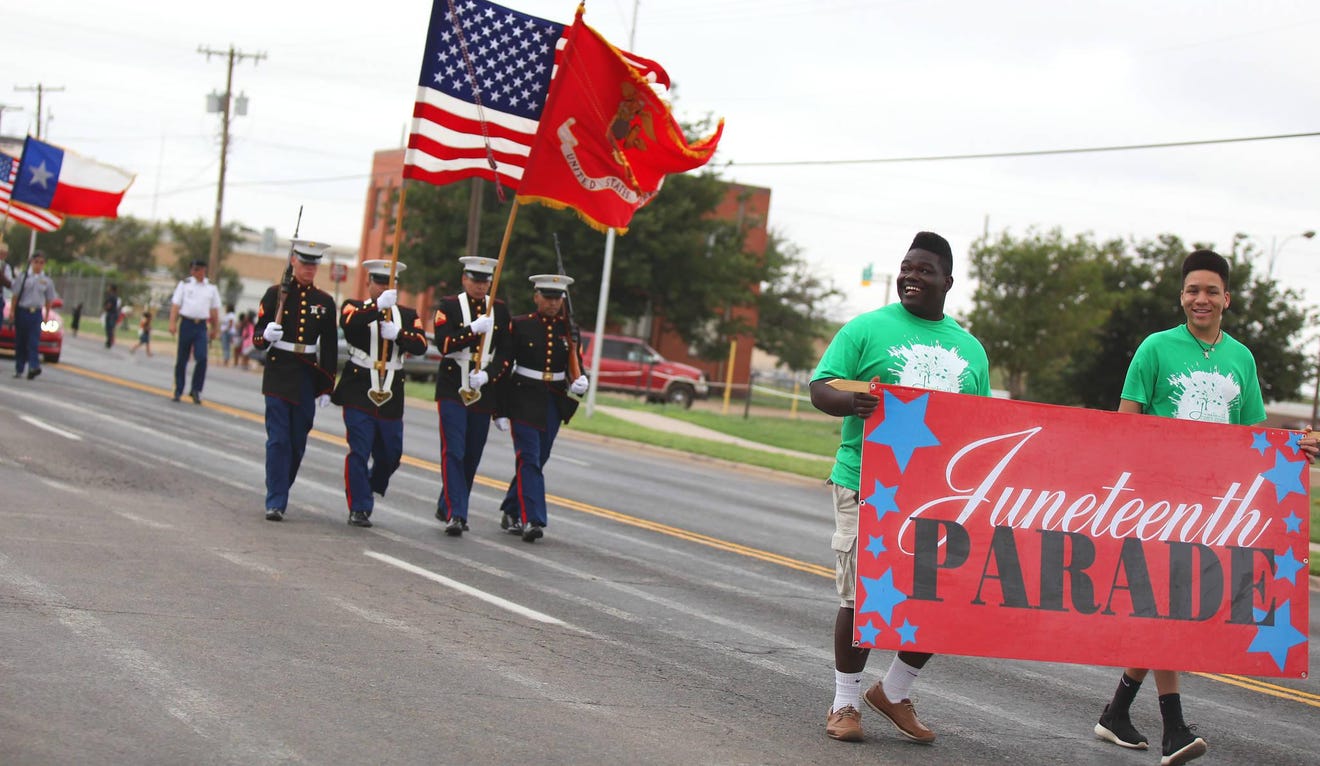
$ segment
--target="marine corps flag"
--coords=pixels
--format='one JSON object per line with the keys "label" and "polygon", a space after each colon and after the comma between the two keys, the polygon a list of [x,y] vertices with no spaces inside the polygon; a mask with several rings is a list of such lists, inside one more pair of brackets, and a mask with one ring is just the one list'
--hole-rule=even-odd
{"label": "marine corps flag", "polygon": [[667,86],[669,80],[659,65],[620,51],[583,22],[581,5],[569,30],[518,191],[518,199],[574,210],[589,224],[601,230],[612,228],[625,232],[634,212],[649,202],[661,187],[665,175],[699,168],[714,155],[723,127],[722,120],[715,133],[690,145],[666,104],[651,85]]}

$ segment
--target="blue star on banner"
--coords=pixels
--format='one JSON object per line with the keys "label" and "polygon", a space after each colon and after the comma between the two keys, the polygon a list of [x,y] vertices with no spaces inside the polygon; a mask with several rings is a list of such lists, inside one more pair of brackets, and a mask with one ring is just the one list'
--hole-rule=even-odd
{"label": "blue star on banner", "polygon": [[859,578],[866,593],[860,611],[866,613],[878,613],[886,624],[892,624],[893,608],[906,600],[907,596],[897,589],[893,584],[892,568],[884,572],[880,578],[871,578],[863,577]]}
{"label": "blue star on banner", "polygon": [[899,512],[895,499],[898,486],[891,487],[887,486],[877,480],[872,494],[865,499],[866,503],[875,509],[877,520],[882,521],[889,512]]}
{"label": "blue star on banner", "polygon": [[868,535],[869,540],[865,550],[870,553],[874,558],[878,558],[879,554],[888,551],[883,542],[883,536],[872,536]]}
{"label": "blue star on banner", "polygon": [[929,394],[924,394],[906,404],[886,390],[883,404],[884,412],[883,419],[865,439],[869,442],[890,447],[900,470],[904,471],[915,449],[922,447],[940,445],[939,441],[925,423],[926,408],[929,400]]}
{"label": "blue star on banner", "polygon": [[1292,451],[1293,456],[1297,454],[1300,448],[1300,442],[1303,436],[1303,434],[1299,432],[1290,432],[1285,446]]}
{"label": "blue star on banner", "polygon": [[1286,532],[1291,533],[1300,533],[1300,528],[1302,519],[1296,515],[1296,513],[1290,511],[1289,516],[1283,519],[1286,527]]}
{"label": "blue star on banner", "polygon": [[1267,432],[1257,432],[1253,434],[1253,440],[1251,448],[1257,450],[1263,456],[1271,446],[1269,442]]}
{"label": "blue star on banner", "polygon": [[1288,548],[1285,555],[1274,554],[1274,562],[1277,570],[1274,577],[1274,580],[1285,579],[1295,584],[1298,571],[1304,569],[1304,564],[1295,557],[1291,548]]}
{"label": "blue star on banner", "polygon": [[865,624],[857,627],[860,637],[862,643],[869,644],[874,644],[879,634],[882,632],[880,628],[875,628],[870,620]]}
{"label": "blue star on banner", "polygon": [[919,626],[911,625],[909,621],[905,618],[902,626],[896,629],[900,636],[900,645],[911,643],[915,645],[915,636]]}
{"label": "blue star on banner", "polygon": [[[1288,650],[1292,647],[1306,642],[1306,636],[1291,624],[1291,601],[1284,601],[1276,610],[1273,626],[1257,625],[1257,632],[1246,652],[1268,653],[1275,662],[1281,672],[1286,664]],[[1258,621],[1264,617],[1262,610],[1254,610]]]}
{"label": "blue star on banner", "polygon": [[1281,452],[1276,454],[1274,467],[1260,475],[1274,484],[1276,495],[1276,501],[1280,502],[1291,493],[1305,494],[1301,480],[1301,473],[1307,466],[1306,460],[1290,461]]}

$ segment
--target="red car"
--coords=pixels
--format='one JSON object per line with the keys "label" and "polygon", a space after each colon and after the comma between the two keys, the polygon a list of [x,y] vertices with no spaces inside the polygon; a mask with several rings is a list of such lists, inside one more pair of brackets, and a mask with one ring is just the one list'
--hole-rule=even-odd
{"label": "red car", "polygon": [[[52,302],[52,308],[48,316],[41,326],[38,348],[44,362],[58,363],[61,353],[64,333],[63,326],[59,313],[56,309],[62,307],[63,302],[60,298]],[[0,349],[7,350],[11,352],[15,351],[15,329],[12,321],[6,319],[3,326],[0,330]]]}
{"label": "red car", "polygon": [[[668,361],[640,338],[605,334],[601,352],[600,368],[597,389],[626,392],[643,395],[650,401],[661,401],[689,408],[694,399],[705,399],[709,393],[708,382],[703,372],[690,365]],[[582,357],[585,365],[590,365],[593,351],[594,333],[582,332]]]}

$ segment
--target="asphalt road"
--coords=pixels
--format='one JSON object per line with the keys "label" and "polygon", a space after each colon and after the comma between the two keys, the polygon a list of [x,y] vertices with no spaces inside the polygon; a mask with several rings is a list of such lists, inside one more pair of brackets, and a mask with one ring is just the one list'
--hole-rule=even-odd
{"label": "asphalt road", "polygon": [[[211,366],[204,406],[170,402],[172,354],[145,359],[86,337],[68,341],[63,362],[33,381],[0,378],[0,764],[388,763],[393,764],[809,764],[1155,764],[1158,752],[1128,752],[1095,740],[1090,729],[1118,679],[1115,669],[942,656],[931,663],[917,685],[918,710],[940,737],[933,747],[910,744],[867,710],[865,743],[844,745],[824,737],[824,717],[834,690],[829,638],[834,610],[828,496],[822,484],[564,432],[547,473],[552,499],[547,537],[532,546],[499,532],[497,504],[513,467],[508,437],[493,432],[473,501],[472,530],[460,539],[445,538],[432,514],[439,487],[435,406],[413,402],[406,421],[406,461],[367,531],[344,524],[342,421],[336,408],[322,410],[284,523],[263,521],[263,439],[258,373]],[[1205,763],[1308,764],[1320,763],[1320,684],[1307,680],[1187,675],[1184,705],[1212,746]],[[1157,739],[1160,727],[1153,688],[1137,702],[1137,726]],[[873,657],[867,683],[889,664],[887,651]]]}

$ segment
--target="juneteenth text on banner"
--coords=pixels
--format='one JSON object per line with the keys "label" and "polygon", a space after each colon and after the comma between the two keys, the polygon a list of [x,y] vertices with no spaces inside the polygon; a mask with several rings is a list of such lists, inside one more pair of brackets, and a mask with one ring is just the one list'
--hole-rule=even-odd
{"label": "juneteenth text on banner", "polygon": [[860,646],[991,657],[1305,678],[1308,665],[1309,470],[1295,431],[1194,422],[875,385],[881,404],[864,428],[855,639]]}

